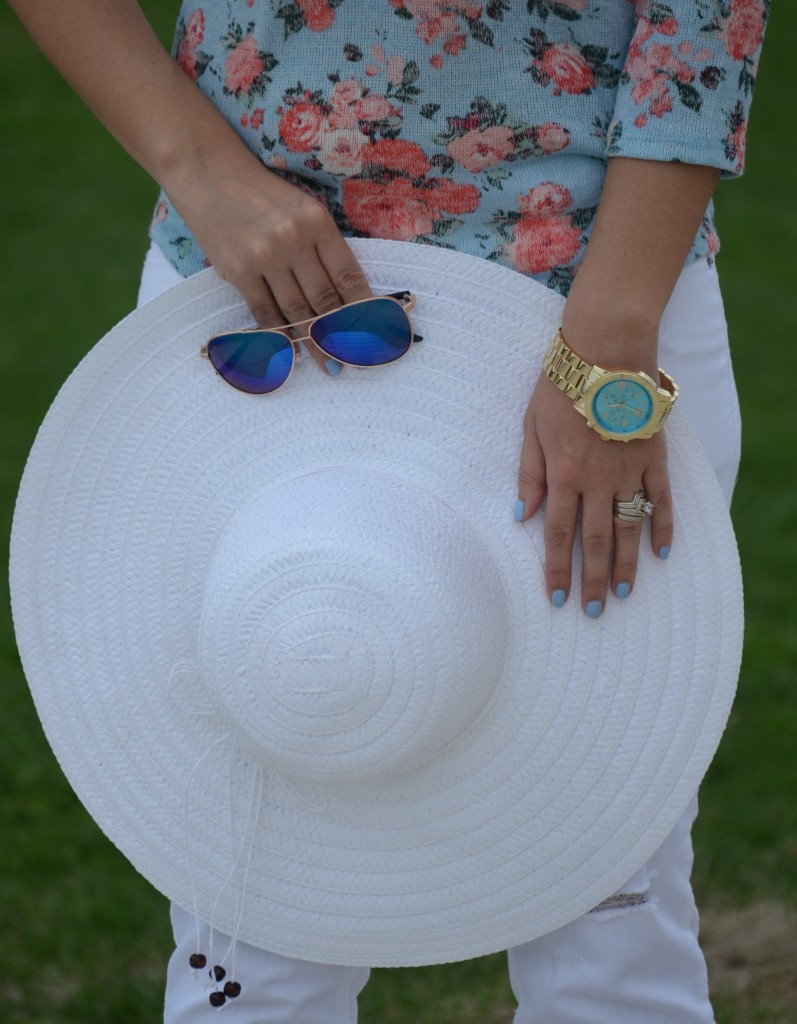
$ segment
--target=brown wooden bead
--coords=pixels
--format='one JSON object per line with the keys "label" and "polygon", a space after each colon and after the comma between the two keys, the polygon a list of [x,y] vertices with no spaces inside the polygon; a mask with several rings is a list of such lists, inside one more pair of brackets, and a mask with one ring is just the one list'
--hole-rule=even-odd
{"label": "brown wooden bead", "polygon": [[221,965],[216,965],[211,969],[210,974],[216,981],[220,981],[224,979],[226,975],[226,971]]}
{"label": "brown wooden bead", "polygon": [[195,953],[190,956],[189,961],[190,966],[194,969],[201,969],[206,966],[207,960],[204,954],[199,953]]}
{"label": "brown wooden bead", "polygon": [[215,1007],[222,1007],[226,1001],[225,995],[219,991],[215,991],[210,994],[209,999],[210,1004]]}
{"label": "brown wooden bead", "polygon": [[224,986],[223,990],[226,996],[230,998],[237,998],[241,992],[241,985],[236,981],[227,981]]}

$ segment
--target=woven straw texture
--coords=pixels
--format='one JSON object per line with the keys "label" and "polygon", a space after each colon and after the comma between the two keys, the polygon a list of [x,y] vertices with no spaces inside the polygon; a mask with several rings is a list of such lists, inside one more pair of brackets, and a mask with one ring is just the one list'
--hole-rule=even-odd
{"label": "woven straw texture", "polygon": [[679,538],[666,564],[643,548],[634,598],[610,603],[597,622],[583,616],[576,596],[560,611],[549,607],[543,584],[542,513],[522,527],[512,521],[523,412],[561,311],[561,297],[510,271],[471,257],[407,243],[352,242],[377,294],[410,288],[418,298],[412,321],[424,339],[399,363],[327,378],[306,358],[279,392],[265,398],[241,394],[220,381],[198,350],[211,334],[251,322],[239,295],[207,270],[131,314],[94,348],[67,381],[42,426],[23,478],[13,526],[11,577],[14,618],[23,663],[44,729],[67,777],[104,832],[160,891],[224,932],[279,953],[334,964],[410,965],[464,959],[524,942],[569,922],[612,894],[656,849],[690,801],[718,744],[732,701],[742,649],[741,583],[735,542],[717,483],[695,437],[676,409],[667,426]]}

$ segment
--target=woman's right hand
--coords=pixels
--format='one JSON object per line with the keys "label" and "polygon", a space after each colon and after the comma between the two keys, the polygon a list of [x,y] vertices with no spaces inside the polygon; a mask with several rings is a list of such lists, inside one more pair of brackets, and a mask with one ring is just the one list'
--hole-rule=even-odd
{"label": "woman's right hand", "polygon": [[[182,71],[162,46],[135,0],[83,0],[78,4],[61,4],[48,0],[9,0],[42,50],[132,157],[160,184],[220,275],[240,291],[260,326],[268,327],[306,319],[371,294],[363,272],[328,212],[317,200],[265,168],[199,88]],[[325,357],[313,350],[314,357],[323,365]]]}
{"label": "woman's right hand", "polygon": [[350,302],[369,297],[371,293],[365,274],[328,211],[316,198],[265,168],[248,150],[223,154],[193,174],[186,189],[178,188],[169,196],[219,275],[240,291],[259,326],[266,327],[302,321]]}

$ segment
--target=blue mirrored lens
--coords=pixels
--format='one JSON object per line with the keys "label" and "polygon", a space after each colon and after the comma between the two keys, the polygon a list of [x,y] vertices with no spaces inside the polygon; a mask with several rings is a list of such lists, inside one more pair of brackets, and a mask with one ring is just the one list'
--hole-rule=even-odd
{"label": "blue mirrored lens", "polygon": [[372,366],[385,364],[397,359],[406,353],[412,341],[412,333],[408,316],[398,302],[385,298],[375,298],[325,315],[312,325],[310,332],[313,341],[329,355],[338,360],[360,366]]}
{"label": "blue mirrored lens", "polygon": [[273,391],[285,382],[291,371],[294,357],[292,345],[286,337],[276,332],[264,331],[230,333],[214,338],[208,343],[207,350],[211,362],[220,375],[229,383],[240,390],[254,394],[265,394]]}

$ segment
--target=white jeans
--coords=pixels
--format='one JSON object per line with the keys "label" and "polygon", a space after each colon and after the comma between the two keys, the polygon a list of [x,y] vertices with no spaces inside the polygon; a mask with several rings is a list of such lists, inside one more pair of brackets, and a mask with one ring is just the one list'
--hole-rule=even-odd
{"label": "white jeans", "polygon": [[[552,933],[508,951],[510,981],[518,1003],[514,1024],[714,1024],[709,998],[705,962],[697,941],[698,916],[689,880],[692,866],[691,827],[698,807],[695,799],[655,855],[615,896],[581,918]],[[683,270],[661,322],[659,361],[680,385],[679,405],[705,446],[729,504],[735,481],[740,453],[740,415],[728,348],[726,323],[715,268],[700,260]],[[287,958],[238,943],[236,973],[245,986],[241,996],[224,1007],[231,1024],[353,1024],[357,1019],[357,996],[368,980],[368,968],[321,965]],[[196,951],[196,922],[191,915],[173,906],[172,918],[176,947],[169,964],[164,1024],[201,1024],[215,1020],[207,989],[188,967],[189,956]],[[154,247],[146,258],[138,303],[148,300],[182,278]],[[201,948],[208,949],[207,927],[201,925]]]}

